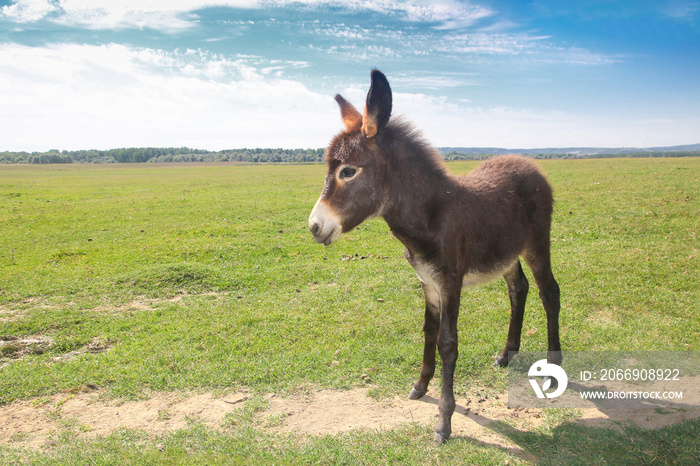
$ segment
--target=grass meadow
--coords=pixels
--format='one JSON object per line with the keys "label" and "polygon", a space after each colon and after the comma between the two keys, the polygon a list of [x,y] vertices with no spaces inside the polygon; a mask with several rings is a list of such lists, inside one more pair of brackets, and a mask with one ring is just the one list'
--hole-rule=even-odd
{"label": "grass meadow", "polygon": [[[135,164],[101,165],[0,166],[0,339],[0,405],[94,387],[109,399],[144,399],[154,392],[246,390],[283,396],[307,389],[348,389],[366,385],[371,375],[371,395],[378,399],[407,394],[421,363],[423,301],[418,279],[403,257],[403,249],[380,218],[367,222],[328,248],[315,244],[307,228],[307,217],[320,192],[326,167],[318,165]],[[561,340],[565,351],[635,350],[700,351],[700,158],[544,161],[540,163],[554,187],[556,201],[552,232],[554,272],[562,289]],[[265,462],[283,464],[467,464],[471,463],[616,464],[693,464],[700,456],[700,420],[652,430],[625,424],[614,430],[583,426],[572,421],[576,416],[546,411],[547,422],[532,431],[510,430],[510,439],[529,454],[525,458],[469,438],[456,438],[442,446],[431,445],[431,426],[410,425],[394,431],[362,431],[332,436],[303,438],[264,430],[251,416],[218,431],[198,424],[154,438],[131,430],[89,440],[64,434],[55,445],[32,451],[12,444],[0,445],[0,462],[26,464],[232,464]],[[463,292],[459,326],[460,353],[455,379],[456,392],[469,394],[476,386],[504,393],[507,372],[490,366],[505,340],[509,316],[505,284],[503,280]],[[528,270],[532,286],[525,317],[522,350],[546,350],[546,318]],[[477,163],[457,162],[447,164],[454,173],[466,173]],[[33,339],[33,346],[19,345],[19,339]],[[137,303],[150,303],[146,312]]]}

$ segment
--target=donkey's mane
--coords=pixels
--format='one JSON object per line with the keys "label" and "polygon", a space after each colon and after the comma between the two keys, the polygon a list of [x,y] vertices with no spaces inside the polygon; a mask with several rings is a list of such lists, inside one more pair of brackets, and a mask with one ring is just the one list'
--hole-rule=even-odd
{"label": "donkey's mane", "polygon": [[446,174],[446,168],[442,158],[437,150],[430,145],[425,139],[421,131],[416,128],[416,127],[402,115],[397,117],[392,118],[383,131],[381,138],[381,145],[385,151],[386,155],[402,165],[409,164],[417,166],[422,170]]}

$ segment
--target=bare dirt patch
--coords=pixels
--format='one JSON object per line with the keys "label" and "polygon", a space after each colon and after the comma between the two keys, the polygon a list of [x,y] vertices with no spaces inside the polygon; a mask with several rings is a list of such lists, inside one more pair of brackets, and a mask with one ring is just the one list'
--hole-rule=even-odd
{"label": "bare dirt patch", "polygon": [[216,397],[210,394],[156,393],[149,400],[120,402],[113,400],[103,401],[95,390],[89,393],[69,394],[60,394],[48,398],[14,402],[6,406],[0,407],[0,442],[37,447],[47,444],[51,444],[59,433],[70,431],[82,437],[106,436],[120,429],[135,429],[142,430],[154,435],[185,428],[189,420],[199,420],[212,427],[219,427],[227,414],[239,407],[241,402],[247,399],[246,395],[235,394],[225,397]]}
{"label": "bare dirt patch", "polygon": [[[13,335],[0,335],[0,369],[15,361],[19,360],[29,355],[36,354],[42,354],[51,349],[54,344],[54,339],[50,337],[42,335],[38,335],[21,337]],[[113,341],[104,341],[98,338],[96,338],[79,348],[52,358],[52,362],[57,362],[68,361],[81,354],[88,353],[97,354],[108,350],[117,342]]]}
{"label": "bare dirt patch", "polygon": [[218,298],[228,295],[224,292],[218,292],[200,293],[196,295],[189,294],[185,291],[182,291],[169,299],[155,298],[150,298],[143,296],[134,299],[128,303],[122,305],[110,306],[99,306],[92,309],[93,312],[100,313],[111,316],[122,315],[132,312],[143,312],[155,310],[160,305],[164,303],[180,303],[182,300],[191,296],[212,296]]}
{"label": "bare dirt patch", "polygon": [[20,359],[25,356],[31,354],[43,354],[53,343],[52,339],[45,336],[36,336],[20,337],[13,335],[0,335],[0,369],[8,364],[8,360],[13,360]]}
{"label": "bare dirt patch", "polygon": [[[281,431],[302,433],[310,435],[332,435],[357,429],[380,430],[391,430],[406,424],[414,423],[434,427],[437,421],[438,400],[429,393],[419,400],[409,400],[405,397],[397,396],[388,400],[376,401],[367,396],[367,388],[348,391],[320,391],[307,398],[271,399],[270,415],[283,417]],[[477,439],[483,443],[497,445],[514,453],[523,453],[516,444],[489,427],[492,422],[508,419],[522,425],[535,426],[542,425],[541,410],[524,410],[514,411],[507,408],[507,399],[496,399],[472,398],[458,398],[455,412],[452,422],[453,436]]]}
{"label": "bare dirt patch", "polygon": [[11,322],[22,319],[26,312],[26,311],[21,309],[8,307],[9,306],[0,306],[0,322]]}
{"label": "bare dirt patch", "polygon": [[21,302],[0,306],[0,322],[12,322],[21,319],[27,315],[31,306],[35,309],[47,309],[51,307],[41,302],[45,301],[41,298],[28,298]]}
{"label": "bare dirt patch", "polygon": [[[0,443],[36,448],[54,443],[58,435],[67,431],[79,437],[105,436],[123,428],[142,430],[154,436],[185,428],[190,421],[201,422],[212,428],[221,429],[228,414],[233,414],[250,400],[251,395],[244,392],[233,392],[223,396],[206,393],[157,393],[147,400],[122,402],[101,399],[97,390],[86,393],[57,395],[47,398],[16,402],[0,407]],[[258,425],[268,429],[310,435],[333,435],[357,429],[390,430],[410,422],[432,427],[436,424],[437,400],[431,392],[419,401],[412,401],[399,396],[381,401],[376,401],[367,396],[367,387],[344,391],[323,390],[312,392],[305,396],[289,397],[267,396],[268,408],[257,414]],[[498,397],[482,398],[458,398],[453,423],[453,436],[471,438],[483,443],[502,447],[516,454],[523,454],[520,448],[494,428],[493,423],[506,421],[518,429],[533,429],[546,421],[541,409],[508,409],[506,395]],[[626,410],[603,412],[594,409],[585,409],[579,422],[604,427],[615,427],[617,421],[629,421],[648,428],[657,428],[700,416],[700,410]]]}
{"label": "bare dirt patch", "polygon": [[[348,391],[318,391],[307,397],[272,399],[269,412],[273,416],[280,416],[284,420],[279,430],[315,435],[332,435],[357,429],[388,430],[410,423],[434,427],[437,421],[439,393],[429,393],[419,400],[414,401],[398,396],[391,399],[377,402],[367,396],[367,388]],[[499,432],[495,424],[505,422],[520,430],[528,430],[542,426],[547,419],[541,408],[511,409],[507,407],[507,394],[492,396],[456,397],[457,405],[452,420],[453,437],[472,438],[480,443],[498,446],[514,454],[528,456],[527,452]],[[577,421],[586,425],[607,428],[618,428],[620,422],[630,422],[646,428],[657,428],[700,417],[700,409],[676,409],[671,407],[661,410],[642,408],[602,411],[593,408],[580,410],[581,416]]]}

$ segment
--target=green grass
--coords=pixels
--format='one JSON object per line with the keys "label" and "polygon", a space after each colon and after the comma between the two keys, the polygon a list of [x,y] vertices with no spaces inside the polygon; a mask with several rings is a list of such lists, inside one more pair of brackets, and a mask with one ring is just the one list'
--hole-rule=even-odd
{"label": "green grass", "polygon": [[[418,374],[422,349],[422,295],[415,275],[403,258],[403,250],[381,219],[365,223],[328,249],[313,243],[307,228],[307,217],[321,189],[325,168],[319,165],[242,166],[193,164],[189,165],[3,166],[0,170],[0,336],[42,336],[51,344],[13,360],[10,349],[0,357],[0,404],[95,386],[111,397],[145,398],[150,391],[207,390],[242,387],[258,392],[292,393],[302,387],[345,389],[365,384],[359,375],[370,373],[375,397],[405,393]],[[553,265],[562,290],[561,339],[566,350],[700,350],[700,241],[700,159],[620,159],[541,162],[555,189],[556,202],[553,229]],[[501,449],[460,438],[439,449],[430,445],[430,433],[421,427],[381,433],[361,432],[301,442],[263,431],[251,422],[219,433],[197,425],[155,440],[129,430],[95,441],[68,439],[53,452],[31,453],[33,463],[169,463],[208,464],[225,458],[234,463],[256,458],[281,463],[330,463],[453,462],[460,458],[495,464],[524,460]],[[588,458],[581,449],[605,451],[628,465],[648,462],[677,442],[698,454],[698,422],[648,432],[630,428],[614,433],[562,422],[538,432],[502,431],[539,461],[576,463]],[[509,315],[504,282],[464,291],[460,319],[460,356],[456,376],[456,391],[467,393],[476,386],[504,392],[507,373],[490,367],[494,355],[503,348]],[[546,349],[545,316],[533,285],[526,313],[522,350]],[[22,453],[0,446],[0,458],[20,458]],[[467,172],[476,163],[450,163],[453,172]],[[675,462],[670,452],[662,462]]]}

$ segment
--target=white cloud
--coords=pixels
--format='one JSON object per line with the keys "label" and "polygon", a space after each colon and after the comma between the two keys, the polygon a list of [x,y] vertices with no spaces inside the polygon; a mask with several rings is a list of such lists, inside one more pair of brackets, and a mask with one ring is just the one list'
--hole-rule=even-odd
{"label": "white cloud", "polygon": [[692,144],[697,138],[695,128],[700,127],[700,118],[670,119],[613,115],[603,116],[599,114],[579,113],[556,110],[534,110],[510,108],[484,108],[474,107],[459,101],[452,102],[421,95],[398,95],[394,107],[397,112],[406,114],[435,146],[446,147],[499,147],[516,149],[556,147],[647,147]]}
{"label": "white cloud", "polygon": [[325,5],[353,11],[371,11],[394,16],[407,21],[419,23],[434,23],[437,29],[456,29],[470,26],[482,19],[494,15],[493,11],[483,6],[466,1],[452,0],[261,0],[256,5],[261,6],[304,6],[308,8],[313,8]]}
{"label": "white cloud", "polygon": [[481,6],[455,0],[352,0],[348,1],[328,0],[15,0],[12,5],[2,7],[2,16],[10,20],[21,23],[29,23],[47,19],[63,24],[91,29],[151,28],[172,32],[193,27],[196,23],[196,17],[191,12],[211,6],[253,9],[289,7],[313,9],[323,6],[330,6],[351,11],[370,11],[396,16],[407,21],[435,23],[437,28],[452,29],[465,27],[493,14],[491,10]]}
{"label": "white cloud", "polygon": [[325,144],[340,123],[328,120],[328,110],[333,108],[332,97],[315,93],[299,82],[278,77],[277,73],[287,65],[275,62],[276,72],[267,71],[271,62],[258,57],[237,57],[230,59],[197,50],[177,52],[128,47],[115,44],[100,46],[62,44],[44,48],[11,45],[0,45],[0,60],[4,65],[0,70],[0,87],[14,90],[0,101],[0,150],[32,150],[123,147],[128,146],[187,146],[210,149],[241,147],[319,147]]}
{"label": "white cloud", "polygon": [[17,0],[12,4],[2,8],[2,15],[10,20],[21,23],[30,23],[46,19],[62,24],[94,30],[107,29],[140,28],[150,28],[173,32],[191,27],[194,23],[194,17],[188,13],[204,6],[216,4],[210,0],[110,0]]}
{"label": "white cloud", "polygon": [[700,2],[694,1],[676,0],[657,6],[661,13],[671,18],[679,20],[690,20],[694,19],[700,11]]}
{"label": "white cloud", "polygon": [[394,76],[391,78],[392,84],[397,84],[403,87],[409,87],[435,90],[439,89],[478,85],[475,79],[475,74],[471,73],[452,73],[430,74],[413,73]]}
{"label": "white cloud", "polygon": [[[309,65],[305,62],[274,60],[248,55],[225,56],[198,49],[168,51],[111,44],[101,46],[65,44],[42,47],[31,47],[14,44],[0,44],[0,88],[9,89],[0,100],[0,150],[101,149],[130,146],[186,146],[213,150],[242,147],[323,147],[342,126],[332,96],[338,88],[321,91],[323,81],[308,85],[285,76]],[[461,98],[406,92],[406,87],[447,89],[469,83],[470,74],[426,75],[398,75],[390,81],[395,84],[394,113],[404,114],[422,130],[429,141],[438,146],[494,146],[516,148],[552,146],[657,146],[692,143],[700,123],[697,115],[663,120],[628,114],[586,114],[558,111],[541,111],[507,108],[479,108]],[[361,109],[369,83],[364,81],[343,90],[343,95]]]}
{"label": "white cloud", "polygon": [[492,16],[494,12],[485,7],[465,2],[461,2],[454,0],[431,0],[398,2],[394,0],[380,1],[372,2],[377,11],[396,11],[404,14],[407,20],[419,22],[440,23],[436,28],[441,29],[455,29],[467,27],[486,17]]}
{"label": "white cloud", "polygon": [[409,21],[433,24],[436,29],[410,29],[369,25],[365,26],[349,25],[331,21],[293,21],[290,26],[300,31],[332,38],[333,46],[323,42],[308,46],[329,54],[345,56],[352,61],[370,61],[384,58],[405,59],[435,55],[456,55],[477,62],[488,56],[519,55],[539,62],[562,63],[577,66],[598,66],[619,62],[619,58],[595,53],[583,48],[559,46],[551,42],[551,37],[520,33],[472,31],[448,32],[440,29],[460,29],[496,13],[476,4],[454,0],[353,0],[347,1],[323,0],[74,0],[17,0],[13,4],[3,7],[1,15],[7,19],[19,23],[32,23],[43,19],[68,26],[91,30],[112,30],[129,28],[154,29],[173,33],[197,26],[198,17],[192,12],[213,5],[237,8],[263,8],[288,7],[314,9],[324,6],[332,6],[351,11],[371,11]]}
{"label": "white cloud", "polygon": [[569,47],[556,44],[550,36],[524,33],[487,32],[477,31],[473,32],[445,33],[441,31],[392,29],[387,27],[364,27],[339,24],[315,24],[305,29],[315,35],[335,38],[332,42],[322,42],[318,45],[309,43],[308,48],[328,54],[342,56],[347,60],[357,62],[375,61],[389,58],[410,60],[417,57],[425,57],[457,59],[474,64],[492,64],[499,60],[504,59],[517,63],[535,63],[564,64],[574,66],[603,66],[618,63],[623,60],[624,56],[599,53],[580,47]]}
{"label": "white cloud", "polygon": [[462,53],[503,54],[513,55],[540,50],[542,42],[548,40],[549,36],[535,36],[519,33],[515,34],[509,33],[492,33],[477,32],[473,33],[466,33],[446,36],[436,43],[435,47],[437,51],[451,53],[457,52]]}
{"label": "white cloud", "polygon": [[[671,119],[609,115],[579,113],[556,110],[541,111],[503,107],[482,108],[473,106],[463,99],[451,100],[443,96],[432,96],[424,94],[394,92],[393,109],[395,115],[402,115],[420,130],[428,142],[437,147],[497,147],[517,149],[556,147],[651,147],[693,143],[700,118]],[[367,90],[353,87],[343,90],[343,96],[360,108]]]}
{"label": "white cloud", "polygon": [[567,48],[561,47],[552,47],[548,48],[545,61],[556,63],[565,63],[577,66],[598,66],[609,65],[621,62],[623,57],[620,55],[616,56],[597,53],[578,47],[571,47]]}
{"label": "white cloud", "polygon": [[60,10],[57,4],[48,0],[19,0],[14,3],[3,7],[1,11],[3,16],[13,21],[23,23],[34,22],[42,19],[51,14],[58,13]]}

